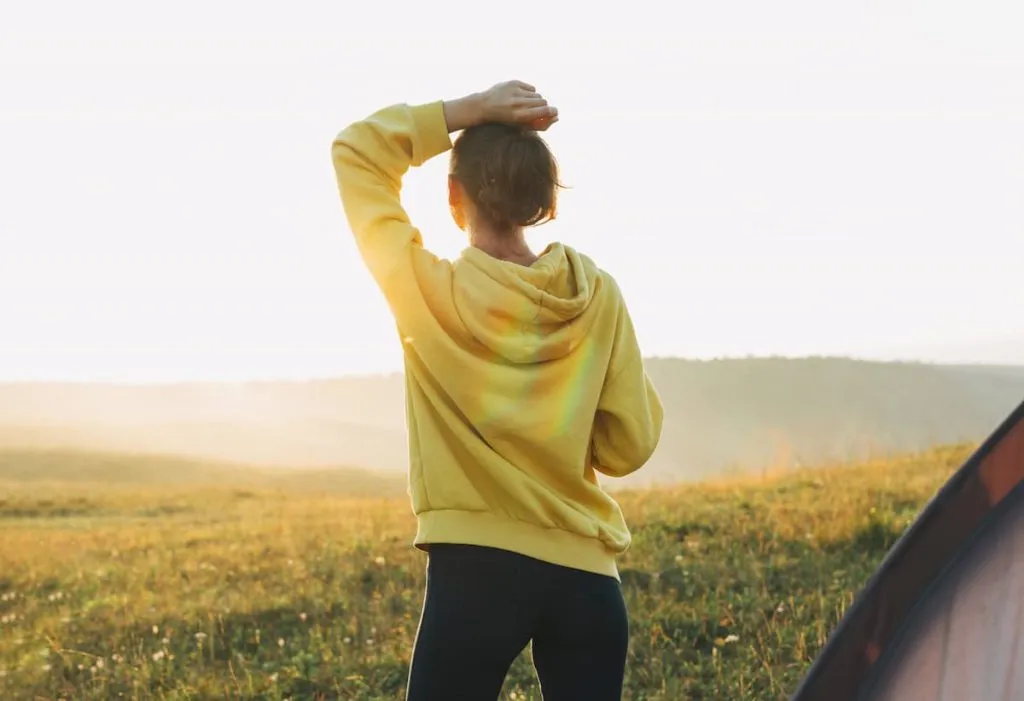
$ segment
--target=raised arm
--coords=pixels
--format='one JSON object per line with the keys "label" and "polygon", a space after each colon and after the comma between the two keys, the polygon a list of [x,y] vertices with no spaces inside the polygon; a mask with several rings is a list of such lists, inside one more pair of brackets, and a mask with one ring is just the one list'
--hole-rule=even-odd
{"label": "raised arm", "polygon": [[389,106],[345,128],[332,143],[332,158],[343,208],[360,253],[374,278],[386,293],[393,273],[399,268],[410,264],[416,248],[422,250],[422,238],[418,229],[412,225],[400,201],[401,180],[411,166],[418,166],[449,149],[451,145],[442,102],[411,106],[403,104]]}
{"label": "raised arm", "polygon": [[538,129],[545,129],[557,120],[557,112],[530,86],[519,81],[510,81],[459,99],[416,105],[398,104],[386,107],[347,127],[337,135],[332,144],[332,158],[343,207],[360,252],[370,271],[387,295],[395,271],[412,263],[412,256],[424,254],[421,232],[412,225],[400,201],[401,180],[411,166],[418,166],[451,148],[450,134],[483,122],[500,121],[530,124]]}

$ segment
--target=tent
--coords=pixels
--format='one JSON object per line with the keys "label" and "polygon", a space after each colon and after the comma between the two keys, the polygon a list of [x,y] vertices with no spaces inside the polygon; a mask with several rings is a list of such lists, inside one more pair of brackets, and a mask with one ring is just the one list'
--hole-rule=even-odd
{"label": "tent", "polygon": [[793,696],[792,701],[1012,701],[1024,699],[1024,407],[1023,403],[943,486],[897,542],[839,623]]}

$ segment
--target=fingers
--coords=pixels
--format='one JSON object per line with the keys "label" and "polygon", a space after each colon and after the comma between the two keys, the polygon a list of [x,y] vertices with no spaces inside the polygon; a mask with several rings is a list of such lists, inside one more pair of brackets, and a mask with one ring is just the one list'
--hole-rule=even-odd
{"label": "fingers", "polygon": [[504,102],[503,112],[505,111],[507,121],[531,125],[535,124],[544,126],[540,130],[545,129],[558,120],[558,109],[548,104],[545,98],[537,92],[534,85],[519,80],[513,80],[494,88],[506,94],[499,97],[499,102]]}
{"label": "fingers", "polygon": [[519,116],[524,122],[532,122],[540,120],[553,119],[557,118],[558,114],[558,108],[548,105],[545,102],[542,104],[527,106],[521,109]]}
{"label": "fingers", "polygon": [[516,99],[543,100],[543,96],[538,93],[533,85],[521,84],[517,84],[519,87],[512,93]]}
{"label": "fingers", "polygon": [[559,117],[557,115],[545,119],[541,122],[542,126],[539,130],[541,131],[545,131],[553,125],[559,121]]}
{"label": "fingers", "polygon": [[515,99],[513,103],[516,107],[522,107],[531,108],[545,106],[549,103],[540,95],[524,95],[526,96],[521,96]]}
{"label": "fingers", "polygon": [[542,132],[548,130],[551,126],[559,121],[559,118],[557,116],[550,118],[546,118],[530,123],[529,127],[535,131]]}

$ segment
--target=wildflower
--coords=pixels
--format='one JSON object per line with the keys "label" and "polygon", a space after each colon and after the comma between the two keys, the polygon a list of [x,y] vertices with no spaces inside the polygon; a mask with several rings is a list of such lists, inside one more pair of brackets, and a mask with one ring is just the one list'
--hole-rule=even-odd
{"label": "wildflower", "polygon": [[785,605],[784,603],[780,603],[776,609],[776,613],[780,614],[784,612],[785,610]]}
{"label": "wildflower", "polygon": [[270,675],[269,679],[270,683],[275,684],[277,684],[276,683],[278,679],[278,673],[273,673],[275,674]]}
{"label": "wildflower", "polygon": [[739,641],[739,636],[734,634],[729,634],[725,639],[725,644],[735,643]]}
{"label": "wildflower", "polygon": [[278,646],[278,647],[283,648],[285,644],[285,640],[283,638],[279,638],[277,642]]}
{"label": "wildflower", "polygon": [[347,644],[351,644],[351,639],[350,637],[346,637],[343,639],[343,643],[347,645]]}
{"label": "wildflower", "polygon": [[368,646],[372,646],[374,644],[374,640],[373,638],[369,638],[365,641]]}
{"label": "wildflower", "polygon": [[194,637],[195,637],[196,641],[201,643],[207,638],[207,634],[206,634],[202,632],[197,632]]}
{"label": "wildflower", "polygon": [[307,614],[304,612],[302,613],[300,613],[300,619],[302,622],[306,622],[307,618]]}
{"label": "wildflower", "polygon": [[159,634],[159,626],[155,625],[152,628],[152,629],[154,636]]}
{"label": "wildflower", "polygon": [[384,566],[386,563],[385,557],[379,556],[374,559],[374,563],[378,566]]}
{"label": "wildflower", "polygon": [[168,646],[170,644],[170,640],[167,636],[162,639],[162,643],[164,646]]}
{"label": "wildflower", "polygon": [[678,563],[682,562],[685,558],[681,555],[677,554],[674,558],[675,562]]}
{"label": "wildflower", "polygon": [[167,654],[163,651],[158,651],[152,655],[153,662],[158,662],[164,659]]}
{"label": "wildflower", "polygon": [[95,664],[96,668],[102,670],[105,666],[105,661],[103,658],[99,658],[96,662]]}
{"label": "wildflower", "polygon": [[42,671],[47,672],[51,671],[52,667],[50,664],[45,664],[43,665],[42,666]]}

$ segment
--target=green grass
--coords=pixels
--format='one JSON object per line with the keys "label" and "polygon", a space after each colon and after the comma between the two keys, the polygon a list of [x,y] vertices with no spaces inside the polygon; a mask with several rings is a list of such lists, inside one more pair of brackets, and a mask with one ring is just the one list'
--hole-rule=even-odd
{"label": "green grass", "polygon": [[[408,545],[415,528],[405,499],[354,499],[315,490],[231,486],[133,485],[9,480],[0,484],[0,699],[401,699],[421,601],[425,559]],[[867,465],[803,471],[766,480],[742,480],[619,495],[634,533],[634,545],[620,563],[632,622],[626,699],[786,699],[848,605],[903,529],[970,451],[964,445]],[[527,651],[512,667],[502,699],[540,699]]]}

